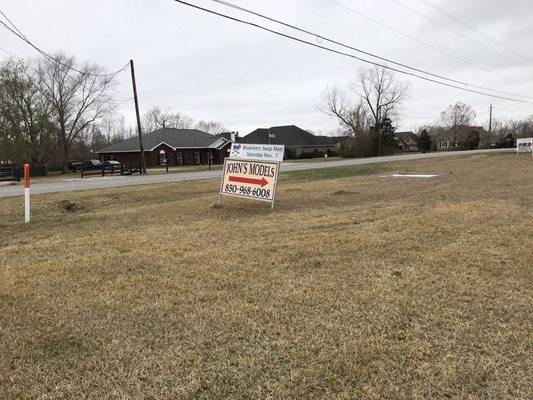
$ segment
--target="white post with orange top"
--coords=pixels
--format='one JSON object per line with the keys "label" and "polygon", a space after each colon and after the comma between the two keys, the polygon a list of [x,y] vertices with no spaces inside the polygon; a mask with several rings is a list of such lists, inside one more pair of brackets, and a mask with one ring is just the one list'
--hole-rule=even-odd
{"label": "white post with orange top", "polygon": [[30,165],[25,163],[24,168],[24,176],[25,198],[25,223],[29,223],[30,221]]}

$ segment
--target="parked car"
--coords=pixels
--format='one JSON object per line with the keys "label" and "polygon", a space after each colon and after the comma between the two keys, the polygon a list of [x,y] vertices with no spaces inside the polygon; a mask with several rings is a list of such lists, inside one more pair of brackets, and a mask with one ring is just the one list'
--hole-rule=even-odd
{"label": "parked car", "polygon": [[110,168],[118,169],[122,167],[122,163],[118,162],[120,161],[112,160],[108,160],[103,163],[103,167]]}
{"label": "parked car", "polygon": [[87,160],[89,161],[85,161],[82,165],[83,166],[83,170],[87,171],[90,170],[96,170],[101,168],[102,166],[102,164],[100,160]]}
{"label": "parked car", "polygon": [[80,170],[82,163],[81,161],[76,161],[72,160],[74,161],[68,161],[68,168],[69,170],[74,172]]}

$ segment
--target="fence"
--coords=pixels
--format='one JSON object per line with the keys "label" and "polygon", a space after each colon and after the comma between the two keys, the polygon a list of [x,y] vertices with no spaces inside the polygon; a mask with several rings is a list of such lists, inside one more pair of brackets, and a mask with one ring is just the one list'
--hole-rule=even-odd
{"label": "fence", "polygon": [[[47,176],[48,172],[48,169],[46,165],[31,165],[30,163],[30,176],[34,177],[35,176]],[[17,167],[19,177],[24,175],[24,171],[22,165],[21,167]]]}
{"label": "fence", "polygon": [[15,166],[0,166],[0,182],[4,182],[15,181],[19,182],[20,180],[20,176],[18,168]]}
{"label": "fence", "polygon": [[140,163],[131,163],[133,164],[110,165],[104,165],[100,167],[90,167],[88,168],[83,166],[80,168],[81,178],[83,178],[88,175],[97,175],[104,176],[109,175],[113,176],[115,173],[121,175],[132,175],[136,173],[142,174],[142,171]]}

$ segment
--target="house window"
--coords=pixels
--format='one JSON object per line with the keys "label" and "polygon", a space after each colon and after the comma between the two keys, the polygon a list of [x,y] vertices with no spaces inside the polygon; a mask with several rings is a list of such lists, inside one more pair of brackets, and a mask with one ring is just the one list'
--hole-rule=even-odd
{"label": "house window", "polygon": [[167,161],[166,154],[164,150],[160,150],[159,155],[159,165],[162,165],[160,166],[166,165]]}
{"label": "house window", "polygon": [[179,165],[183,165],[183,153],[181,152],[177,152],[176,155],[176,163],[179,167]]}
{"label": "house window", "polygon": [[194,152],[193,155],[193,160],[194,164],[200,164],[201,161],[200,156],[200,152]]}

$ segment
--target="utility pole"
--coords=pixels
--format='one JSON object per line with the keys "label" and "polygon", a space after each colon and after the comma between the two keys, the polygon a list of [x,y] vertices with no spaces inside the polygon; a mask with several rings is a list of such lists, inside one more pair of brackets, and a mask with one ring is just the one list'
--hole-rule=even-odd
{"label": "utility pole", "polygon": [[146,175],[146,163],[145,158],[143,141],[142,134],[141,122],[140,118],[138,101],[136,85],[134,66],[133,60],[130,60],[130,67],[132,79],[133,90],[135,107],[137,124],[137,128],[139,141],[140,153],[142,173]]}

